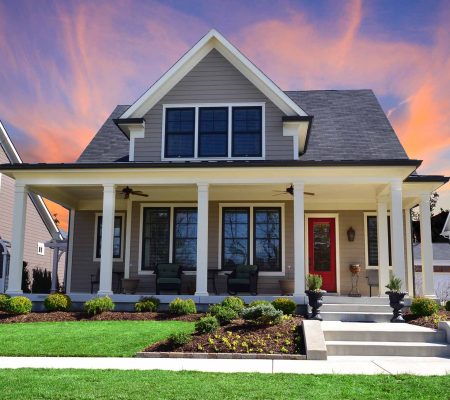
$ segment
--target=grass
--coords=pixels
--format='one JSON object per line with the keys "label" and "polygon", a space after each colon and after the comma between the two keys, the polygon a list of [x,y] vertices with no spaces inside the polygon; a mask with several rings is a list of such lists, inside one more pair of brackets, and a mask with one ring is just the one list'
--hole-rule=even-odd
{"label": "grass", "polygon": [[367,400],[378,399],[447,399],[450,387],[450,376],[436,377],[422,377],[405,375],[397,376],[386,375],[366,376],[334,375],[301,375],[279,374],[274,375],[256,374],[226,374],[193,372],[139,371],[85,370],[61,370],[19,369],[17,370],[0,370],[0,399],[156,399],[160,400],[169,399],[244,399],[248,400],[285,399],[312,399],[316,400],[361,399]]}
{"label": "grass", "polygon": [[161,340],[176,332],[192,332],[194,328],[194,323],[175,321],[82,321],[78,322],[53,322],[31,323],[0,324],[0,356],[92,356],[129,357],[151,344]]}

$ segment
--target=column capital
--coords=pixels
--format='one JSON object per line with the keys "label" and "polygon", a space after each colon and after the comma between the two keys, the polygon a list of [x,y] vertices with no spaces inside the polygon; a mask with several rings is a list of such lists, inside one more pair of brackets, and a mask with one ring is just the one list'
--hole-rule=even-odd
{"label": "column capital", "polygon": [[114,184],[108,183],[106,183],[102,185],[105,192],[114,191],[115,191],[116,185]]}
{"label": "column capital", "polygon": [[303,192],[304,188],[305,185],[303,181],[297,180],[298,181],[293,181],[292,184],[294,188],[294,193],[297,189],[298,190]]}
{"label": "column capital", "polygon": [[403,183],[401,179],[394,179],[390,181],[390,187],[391,191],[394,190],[402,190],[402,183]]}
{"label": "column capital", "polygon": [[429,204],[431,201],[431,194],[429,193],[421,193],[420,196],[420,200],[421,202]]}
{"label": "column capital", "polygon": [[198,191],[208,191],[209,185],[209,183],[203,182],[199,182],[198,181],[197,186]]}
{"label": "column capital", "polygon": [[388,203],[389,199],[387,195],[381,195],[377,197],[377,200],[376,198],[378,204],[383,204]]}
{"label": "column capital", "polygon": [[27,185],[21,182],[17,182],[16,180],[14,187],[15,187],[15,192],[28,192],[28,188]]}

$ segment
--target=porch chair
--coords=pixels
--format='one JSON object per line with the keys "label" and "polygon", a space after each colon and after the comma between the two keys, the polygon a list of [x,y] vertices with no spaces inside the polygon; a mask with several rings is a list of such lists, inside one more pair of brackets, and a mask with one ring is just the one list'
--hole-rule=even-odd
{"label": "porch chair", "polygon": [[366,277],[368,281],[369,289],[369,296],[372,297],[372,287],[378,287],[379,285],[378,270],[370,269],[366,271]]}
{"label": "porch chair", "polygon": [[237,265],[233,271],[227,275],[227,290],[230,295],[234,295],[240,292],[248,292],[252,295],[257,295],[258,268],[258,266],[254,265]]}
{"label": "porch chair", "polygon": [[100,282],[100,269],[97,269],[96,273],[90,275],[91,279],[90,284],[91,293],[94,293],[94,286],[96,285],[98,286]]}
{"label": "porch chair", "polygon": [[179,264],[171,263],[165,263],[163,264],[158,264],[156,267],[154,272],[156,276],[156,294],[159,295],[161,290],[176,291],[179,296],[181,293],[181,281],[182,269]]}

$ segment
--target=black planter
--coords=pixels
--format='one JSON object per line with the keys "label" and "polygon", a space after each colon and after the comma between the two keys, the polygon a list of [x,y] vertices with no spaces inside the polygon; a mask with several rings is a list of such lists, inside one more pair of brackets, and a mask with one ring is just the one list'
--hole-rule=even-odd
{"label": "black planter", "polygon": [[311,313],[308,317],[308,319],[317,320],[322,321],[322,318],[320,314],[320,307],[322,306],[323,302],[322,300],[323,296],[326,292],[327,291],[317,291],[305,290],[306,294],[308,295],[309,305],[312,308]]}
{"label": "black planter", "polygon": [[402,310],[405,304],[404,303],[404,298],[407,293],[405,292],[396,292],[388,291],[385,293],[389,296],[390,306],[393,310],[393,316],[390,321],[393,323],[404,323],[405,321],[403,318]]}

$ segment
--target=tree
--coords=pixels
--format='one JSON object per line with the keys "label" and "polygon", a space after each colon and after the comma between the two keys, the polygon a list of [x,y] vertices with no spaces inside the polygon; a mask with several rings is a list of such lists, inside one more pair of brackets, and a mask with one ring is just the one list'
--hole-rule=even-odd
{"label": "tree", "polygon": [[[437,192],[433,192],[430,197],[430,208],[431,214],[433,217],[435,210],[439,197],[439,195]],[[414,221],[419,221],[420,217],[419,207],[415,207],[411,213],[413,222]],[[441,207],[440,212],[444,211]]]}

